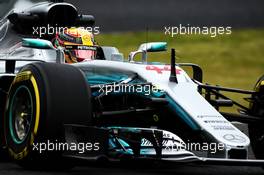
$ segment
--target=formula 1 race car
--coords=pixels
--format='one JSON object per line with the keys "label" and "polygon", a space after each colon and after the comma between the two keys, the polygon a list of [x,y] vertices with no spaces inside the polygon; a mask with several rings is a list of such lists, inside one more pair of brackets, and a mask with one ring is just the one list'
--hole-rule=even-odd
{"label": "formula 1 race car", "polygon": [[[29,168],[61,168],[70,167],[76,160],[117,162],[128,160],[141,160],[150,162],[190,163],[264,166],[264,130],[262,126],[264,122],[264,75],[256,84],[254,90],[243,90],[203,84],[203,71],[198,65],[186,63],[176,63],[175,49],[171,50],[171,64],[153,63],[147,61],[147,52],[154,52],[165,51],[167,47],[166,42],[155,42],[142,44],[137,51],[131,52],[127,61],[106,59],[94,60],[68,65],[63,63],[63,55],[62,51],[53,47],[50,41],[43,39],[27,38],[22,38],[18,35],[8,39],[11,34],[20,30],[24,25],[31,26],[34,20],[50,23],[60,20],[62,22],[68,19],[64,14],[72,17],[68,24],[75,24],[86,19],[89,23],[91,18],[82,18],[70,3],[50,3],[37,4],[25,13],[11,13],[1,24],[0,30],[8,29],[4,39],[3,47],[9,48],[7,44],[15,44],[12,39],[19,38],[20,44],[14,46],[11,52],[3,53],[0,60],[4,63],[0,77],[1,147],[3,153],[7,151],[11,158],[23,166]],[[246,100],[250,103],[248,108],[220,93],[224,91],[250,95]],[[219,111],[219,107],[234,105],[238,107],[240,114],[224,113]],[[248,124],[249,137],[235,126],[234,122],[244,123]],[[191,77],[184,71],[183,67],[191,67],[194,73]],[[249,147],[253,149],[256,159],[249,157]],[[133,59],[138,54],[142,54],[142,60],[138,62]],[[62,9],[68,13],[61,13]]]}

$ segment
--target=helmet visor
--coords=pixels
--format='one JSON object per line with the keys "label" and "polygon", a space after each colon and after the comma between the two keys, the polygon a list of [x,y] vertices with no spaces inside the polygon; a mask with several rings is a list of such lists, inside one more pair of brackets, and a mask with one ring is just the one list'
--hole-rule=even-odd
{"label": "helmet visor", "polygon": [[79,62],[87,60],[91,60],[95,59],[96,55],[96,47],[86,46],[80,45],[82,46],[67,46],[66,49],[70,52],[71,56],[76,57],[77,61]]}

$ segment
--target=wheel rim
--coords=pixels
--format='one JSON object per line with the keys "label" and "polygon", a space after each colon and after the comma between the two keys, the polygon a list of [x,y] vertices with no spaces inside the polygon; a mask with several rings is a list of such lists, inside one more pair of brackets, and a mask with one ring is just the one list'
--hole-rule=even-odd
{"label": "wheel rim", "polygon": [[29,133],[32,119],[33,109],[33,102],[31,93],[29,89],[25,86],[19,86],[21,87],[17,88],[11,100],[11,103],[9,113],[9,125],[11,136],[15,143],[19,144],[23,142],[27,137],[28,133]]}

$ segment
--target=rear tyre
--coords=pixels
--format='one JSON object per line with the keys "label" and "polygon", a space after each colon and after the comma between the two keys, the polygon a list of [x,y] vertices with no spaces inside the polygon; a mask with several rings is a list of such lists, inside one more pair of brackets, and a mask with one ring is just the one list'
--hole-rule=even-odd
{"label": "rear tyre", "polygon": [[65,143],[63,124],[73,124],[90,125],[92,120],[91,109],[91,92],[82,72],[77,68],[73,66],[50,63],[35,63],[26,66],[18,73],[12,84],[8,95],[5,116],[5,135],[8,152],[12,159],[16,160],[21,165],[26,168],[33,169],[62,169],[63,167],[70,168],[70,162],[62,157],[62,151],[51,151],[45,150],[41,153],[36,146],[45,143]]}
{"label": "rear tyre", "polygon": [[[264,122],[258,122],[249,125],[249,134],[251,142],[251,145],[256,158],[259,159],[264,159]],[[250,104],[250,113],[251,115],[260,117],[264,118],[264,74],[258,81],[256,84],[254,89],[257,93],[258,94],[252,97],[254,99]]]}

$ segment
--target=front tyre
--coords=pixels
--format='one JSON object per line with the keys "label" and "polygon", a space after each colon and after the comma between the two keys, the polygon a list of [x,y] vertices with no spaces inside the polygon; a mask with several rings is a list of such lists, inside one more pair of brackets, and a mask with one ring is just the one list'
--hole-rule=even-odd
{"label": "front tyre", "polygon": [[[257,123],[249,124],[249,134],[251,142],[251,145],[256,158],[259,159],[264,159],[264,122],[255,122]],[[257,82],[254,89],[257,93],[256,95],[252,96],[253,101],[250,104],[250,114],[254,116],[261,117],[263,120],[264,118],[264,74]]]}
{"label": "front tyre", "polygon": [[73,124],[90,125],[92,120],[91,109],[91,92],[82,72],[77,68],[70,65],[65,65],[50,63],[35,63],[26,66],[18,73],[12,84],[8,94],[5,116],[5,137],[9,155],[21,165],[27,168],[34,169],[44,168],[47,169],[59,169],[58,160],[62,165],[65,161],[62,156],[63,152],[54,150],[52,151],[45,150],[41,153],[36,148],[37,145],[49,142],[54,143],[65,143],[64,132],[64,124]]}

